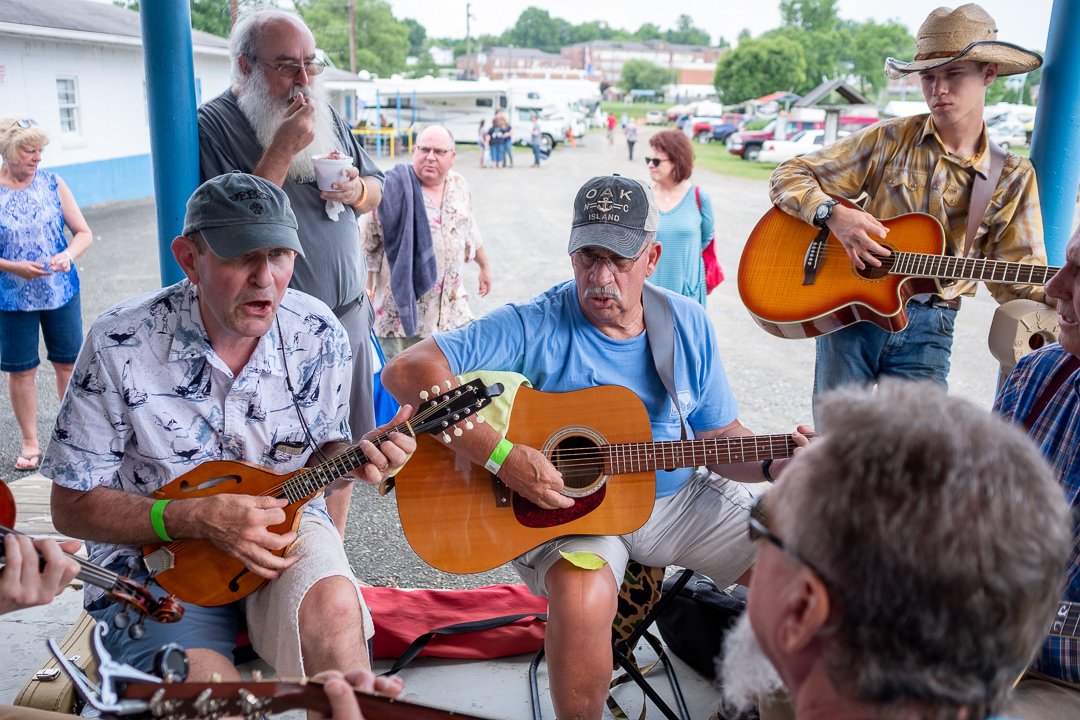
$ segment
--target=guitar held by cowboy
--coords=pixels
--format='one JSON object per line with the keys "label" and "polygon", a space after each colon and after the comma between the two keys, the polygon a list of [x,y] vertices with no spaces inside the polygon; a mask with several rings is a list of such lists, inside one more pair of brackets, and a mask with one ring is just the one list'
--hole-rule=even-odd
{"label": "guitar held by cowboy", "polygon": [[[741,298],[756,322],[769,333],[784,338],[811,338],[830,333],[863,320],[890,332],[902,331],[908,323],[905,307],[911,297],[928,295],[939,299],[948,285],[960,280],[1013,284],[1044,285],[1059,268],[1027,263],[998,261],[972,257],[970,250],[962,256],[946,255],[945,231],[935,217],[922,213],[909,213],[880,221],[888,233],[876,242],[885,252],[875,252],[857,264],[826,224],[816,227],[773,207],[759,220],[744,247],[738,271],[738,285]],[[858,207],[846,199],[834,198],[837,203],[850,208]],[[958,305],[959,297],[939,301]]]}

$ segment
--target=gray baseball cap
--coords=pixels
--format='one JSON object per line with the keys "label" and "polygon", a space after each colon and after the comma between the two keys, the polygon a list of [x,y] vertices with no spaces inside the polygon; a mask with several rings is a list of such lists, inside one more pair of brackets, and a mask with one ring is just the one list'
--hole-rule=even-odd
{"label": "gray baseball cap", "polygon": [[656,232],[659,222],[659,212],[652,193],[648,187],[635,180],[614,174],[610,176],[598,176],[587,181],[579,190],[575,199],[573,221],[568,250],[571,254],[586,247],[600,247],[626,258],[636,257],[641,250],[648,232]]}
{"label": "gray baseball cap", "polygon": [[231,259],[259,249],[268,248],[283,248],[295,251],[302,256],[303,252],[297,233],[297,223],[288,198],[280,187],[261,177],[235,171],[211,178],[198,187],[187,202],[183,233],[187,237],[198,230],[214,254],[224,259]]}

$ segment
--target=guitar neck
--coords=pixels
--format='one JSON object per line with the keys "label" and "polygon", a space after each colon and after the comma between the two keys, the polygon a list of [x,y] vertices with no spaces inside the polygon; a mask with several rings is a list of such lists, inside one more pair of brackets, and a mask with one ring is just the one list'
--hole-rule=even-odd
{"label": "guitar neck", "polygon": [[[357,446],[352,446],[346,451],[316,466],[299,471],[282,484],[282,496],[287,498],[291,503],[295,503],[313,495],[347,474],[370,461]],[[392,428],[372,440],[377,447],[383,443],[393,431],[411,435],[413,432],[407,423]]]}
{"label": "guitar neck", "polygon": [[888,259],[892,261],[889,274],[955,280],[974,280],[1020,284],[1043,285],[1058,271],[1058,267],[975,258],[967,258],[918,253],[898,252]]}
{"label": "guitar neck", "polygon": [[1062,601],[1059,605],[1047,634],[1054,637],[1073,638],[1080,638],[1080,603]]}
{"label": "guitar neck", "polygon": [[605,473],[620,474],[711,465],[747,462],[786,458],[791,456],[796,446],[790,434],[776,434],[680,441],[625,443],[599,446],[604,458]]}

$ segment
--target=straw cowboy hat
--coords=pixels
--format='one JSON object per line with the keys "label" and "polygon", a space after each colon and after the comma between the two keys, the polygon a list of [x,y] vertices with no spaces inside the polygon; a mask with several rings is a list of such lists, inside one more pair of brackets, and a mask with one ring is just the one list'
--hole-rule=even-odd
{"label": "straw cowboy hat", "polygon": [[1042,65],[1042,57],[1036,53],[1010,43],[998,41],[995,21],[984,9],[972,2],[952,10],[944,6],[933,10],[920,27],[917,35],[915,59],[907,63],[891,58],[885,61],[885,74],[894,80],[911,73],[939,67],[958,60],[997,63],[999,76],[1027,73]]}

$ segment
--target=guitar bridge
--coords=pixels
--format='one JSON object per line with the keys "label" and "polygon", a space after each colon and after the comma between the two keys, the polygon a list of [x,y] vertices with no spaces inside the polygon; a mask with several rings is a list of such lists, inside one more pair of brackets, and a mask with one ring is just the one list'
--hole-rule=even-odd
{"label": "guitar bridge", "polygon": [[510,507],[511,493],[506,485],[494,475],[492,475],[492,487],[495,498],[496,507]]}
{"label": "guitar bridge", "polygon": [[812,285],[815,283],[817,274],[821,263],[824,257],[825,246],[829,235],[829,231],[828,227],[823,227],[815,238],[809,245],[806,253],[804,257],[804,263],[803,267],[804,271],[803,285]]}

